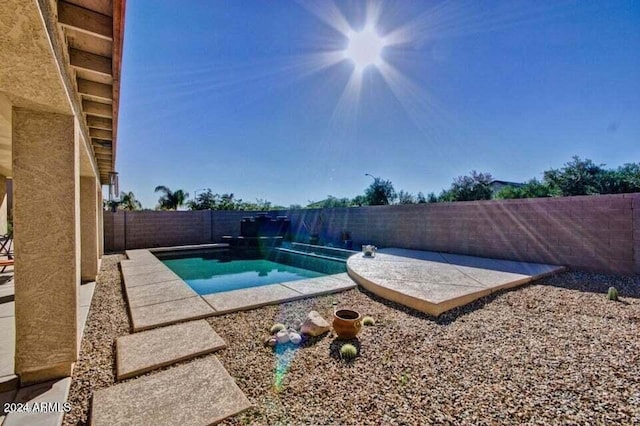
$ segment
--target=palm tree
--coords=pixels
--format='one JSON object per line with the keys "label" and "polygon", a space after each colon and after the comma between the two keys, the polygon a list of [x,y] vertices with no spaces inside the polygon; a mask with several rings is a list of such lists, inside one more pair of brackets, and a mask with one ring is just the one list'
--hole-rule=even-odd
{"label": "palm tree", "polygon": [[167,186],[160,185],[155,188],[155,192],[162,192],[163,194],[159,199],[159,208],[165,210],[177,210],[177,208],[185,204],[187,197],[188,199],[189,194],[180,189],[181,190],[171,191]]}
{"label": "palm tree", "polygon": [[135,197],[134,192],[120,192],[120,208],[124,210],[134,211],[143,209],[141,203]]}

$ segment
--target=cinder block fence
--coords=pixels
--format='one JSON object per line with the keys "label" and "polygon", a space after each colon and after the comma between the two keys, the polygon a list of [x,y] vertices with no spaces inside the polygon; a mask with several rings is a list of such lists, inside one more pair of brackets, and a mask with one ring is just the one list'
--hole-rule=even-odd
{"label": "cinder block fence", "polygon": [[[342,231],[349,231],[355,247],[369,242],[380,247],[398,247],[449,252],[489,257],[566,265],[573,268],[607,273],[640,274],[640,193],[631,194],[446,203],[348,208],[277,211],[270,212],[271,216],[286,215],[290,220],[294,238],[305,239],[309,232],[320,231],[322,241],[338,243]],[[240,235],[240,219],[256,213],[232,211],[120,212],[115,213],[105,212],[104,223],[105,251],[118,252],[127,249],[220,242],[223,235]]]}

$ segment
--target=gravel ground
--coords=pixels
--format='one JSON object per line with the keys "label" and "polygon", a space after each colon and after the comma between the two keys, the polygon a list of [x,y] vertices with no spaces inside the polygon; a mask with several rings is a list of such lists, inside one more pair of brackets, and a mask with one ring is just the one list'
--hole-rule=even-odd
{"label": "gravel ground", "polygon": [[117,262],[126,258],[124,255],[103,256],[101,270],[98,276],[91,306],[85,327],[81,348],[80,359],[75,366],[68,401],[72,405],[72,410],[64,416],[63,425],[84,425],[89,423],[87,419],[91,397],[94,391],[111,386],[115,383],[115,342],[118,336],[129,334],[129,323],[121,286],[121,277]]}
{"label": "gravel ground", "polygon": [[[499,293],[434,319],[357,289],[338,294],[207,319],[230,346],[217,355],[256,408],[222,423],[230,425],[241,424],[474,424],[640,424],[640,278],[627,278],[576,272],[568,272],[516,290]],[[114,341],[129,330],[116,262],[121,257],[105,256],[82,346],[81,359],[75,371],[70,400],[75,409],[64,418],[67,425],[85,423],[91,392],[114,383]],[[340,307],[352,307],[377,319],[376,326],[365,327],[354,342],[361,352],[351,364],[338,357],[339,342],[332,334],[305,342],[298,350],[275,351],[261,344],[274,321],[296,326],[312,308],[329,320],[336,301]],[[621,302],[607,301],[604,295],[611,284],[619,289]]]}

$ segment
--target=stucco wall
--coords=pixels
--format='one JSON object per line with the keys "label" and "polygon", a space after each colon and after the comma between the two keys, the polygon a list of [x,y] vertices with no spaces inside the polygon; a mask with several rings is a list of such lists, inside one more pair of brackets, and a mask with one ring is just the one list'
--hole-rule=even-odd
{"label": "stucco wall", "polygon": [[[627,274],[640,273],[640,194],[596,196],[426,204],[416,205],[300,210],[270,212],[274,215],[287,215],[292,221],[291,229],[298,239],[305,240],[309,229],[321,229],[321,238],[326,241],[338,242],[341,230],[349,230],[355,246],[371,242],[379,247],[399,247],[450,252],[490,257],[561,264],[580,269]],[[126,212],[110,213],[105,214],[105,250],[118,251],[125,249],[125,234],[127,249],[135,248],[219,242],[223,235],[239,235],[239,220],[254,212]]]}

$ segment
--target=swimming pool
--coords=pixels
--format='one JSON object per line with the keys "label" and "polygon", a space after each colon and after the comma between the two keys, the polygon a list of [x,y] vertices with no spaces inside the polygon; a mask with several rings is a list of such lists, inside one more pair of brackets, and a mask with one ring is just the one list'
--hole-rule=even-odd
{"label": "swimming pool", "polygon": [[298,252],[273,250],[266,252],[226,249],[204,250],[161,253],[155,253],[159,259],[199,294],[204,295],[240,289],[312,278],[346,272],[346,263],[339,260],[306,255]]}

